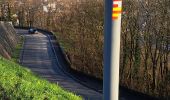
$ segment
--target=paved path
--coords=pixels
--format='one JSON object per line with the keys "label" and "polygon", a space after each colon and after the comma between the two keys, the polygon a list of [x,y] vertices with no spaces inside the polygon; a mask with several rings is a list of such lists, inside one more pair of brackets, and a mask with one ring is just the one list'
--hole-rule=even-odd
{"label": "paved path", "polygon": [[[58,84],[64,88],[70,91],[74,92],[79,95],[83,96],[85,99],[86,100],[102,100],[102,94],[95,91],[86,87],[78,82],[74,80],[64,73],[61,70],[59,66],[61,66],[63,62],[64,63],[60,57],[61,56],[59,50],[54,50],[57,51],[56,54],[60,61],[57,60],[50,44],[50,42],[47,36],[41,33],[37,34],[28,34],[26,30],[18,30],[18,34],[25,36],[25,41],[23,54],[22,59],[22,64],[30,69],[42,77],[50,81],[51,82]],[[120,90],[120,100],[156,100],[156,99],[140,93],[127,89],[121,87]],[[91,85],[94,86],[94,84]]]}
{"label": "paved path", "polygon": [[71,78],[64,74],[59,68],[59,63],[54,55],[54,53],[50,44],[50,42],[46,35],[42,34],[43,33],[35,34],[27,34],[27,31],[21,31],[21,29],[19,33],[24,33],[25,38],[24,49],[22,59],[22,64],[30,69],[42,77],[61,86],[66,89],[84,97],[87,100],[102,100],[102,94],[97,92],[82,85],[75,81]]}

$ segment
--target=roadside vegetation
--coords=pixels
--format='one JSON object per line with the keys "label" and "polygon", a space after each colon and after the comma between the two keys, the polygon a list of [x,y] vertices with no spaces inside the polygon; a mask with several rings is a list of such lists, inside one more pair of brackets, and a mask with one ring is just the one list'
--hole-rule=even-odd
{"label": "roadside vegetation", "polygon": [[23,36],[19,36],[19,39],[18,37],[19,41],[12,53],[11,60],[17,63],[19,63],[20,56],[22,47],[23,46],[24,38]]}
{"label": "roadside vegetation", "polygon": [[[123,2],[122,25],[121,41],[120,66],[120,84],[125,87],[157,97],[164,97],[169,100],[170,96],[170,30],[170,8],[170,4],[169,0],[124,0]],[[63,0],[57,1],[49,0],[45,2],[39,2],[39,0],[26,0],[21,3],[11,3],[15,0],[6,0],[10,1],[7,6],[10,7],[4,11],[9,11],[8,17],[5,18],[2,9],[2,20],[12,20],[14,24],[17,20],[9,15],[14,14],[18,11],[19,26],[26,26],[33,25],[33,26],[54,31],[61,45],[67,53],[71,61],[71,67],[77,70],[94,76],[98,78],[102,79],[103,75],[103,47],[104,37],[103,33],[104,17],[104,0],[68,0]],[[47,6],[48,11],[41,9],[43,6]],[[47,5],[56,3],[56,8],[52,6]]]}
{"label": "roadside vegetation", "polygon": [[76,95],[63,89],[59,86],[57,84],[53,84],[41,78],[30,71],[30,70],[19,65],[19,60],[23,44],[24,40],[24,37],[20,36],[17,37],[18,44],[16,44],[11,52],[11,58],[12,59],[8,60],[0,56],[0,99],[5,100],[47,100],[81,100],[83,99],[79,96],[76,96]]}
{"label": "roadside vegetation", "polygon": [[148,94],[158,97],[164,97],[169,100],[170,92],[170,56],[170,51],[169,47],[170,41],[170,15],[170,11],[169,13],[170,8],[170,4],[169,0],[161,0],[163,1],[157,0],[153,1],[149,0],[124,0],[123,5],[124,11],[122,17],[122,28],[121,51],[121,57],[120,82],[123,86]]}
{"label": "roadside vegetation", "polygon": [[70,1],[69,7],[62,12],[60,17],[57,18],[57,24],[55,29],[59,32],[56,35],[59,41],[61,41],[60,43],[65,49],[66,54],[68,55],[71,61],[71,67],[76,70],[81,71],[79,72],[85,73],[98,78],[102,79],[103,75],[103,45],[104,39],[103,35],[104,13],[104,4],[102,0],[87,0],[83,2],[75,2],[71,3]]}
{"label": "roadside vegetation", "polygon": [[[169,50],[170,42],[170,15],[169,8],[170,2],[167,0],[158,0],[154,1],[146,0],[141,1],[139,0],[124,0],[123,3],[122,24],[121,41],[120,66],[120,85],[137,91],[157,97],[165,98],[169,100],[170,92],[170,55],[170,48]],[[103,44],[104,40],[103,29],[103,23],[104,21],[103,16],[104,9],[103,2],[99,0],[97,1],[86,0],[86,2],[77,3],[73,6],[71,3],[69,8],[62,12],[60,17],[57,17],[57,24],[55,29],[60,33],[55,35],[59,38],[58,39],[65,43],[70,45],[70,47],[66,45],[66,51],[70,57],[72,65],[72,68],[81,71],[99,78],[102,78],[103,74]],[[66,11],[69,9],[70,12]]]}
{"label": "roadside vegetation", "polygon": [[53,84],[40,78],[36,75],[35,75],[29,70],[21,66],[16,63],[5,59],[1,57],[0,58],[0,97],[1,99],[6,100],[24,99],[29,100],[82,100],[82,98],[74,94],[62,89],[62,88],[55,84]]}

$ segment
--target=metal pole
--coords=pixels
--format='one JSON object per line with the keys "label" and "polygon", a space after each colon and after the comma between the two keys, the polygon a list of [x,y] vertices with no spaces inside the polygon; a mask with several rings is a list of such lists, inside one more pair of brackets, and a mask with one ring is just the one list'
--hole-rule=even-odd
{"label": "metal pole", "polygon": [[114,1],[109,0],[105,0],[105,36],[105,41],[104,46],[105,44],[104,55],[104,100],[118,100],[119,98],[119,65],[120,43],[120,39],[121,21],[121,15],[122,1],[120,0],[112,0]]}

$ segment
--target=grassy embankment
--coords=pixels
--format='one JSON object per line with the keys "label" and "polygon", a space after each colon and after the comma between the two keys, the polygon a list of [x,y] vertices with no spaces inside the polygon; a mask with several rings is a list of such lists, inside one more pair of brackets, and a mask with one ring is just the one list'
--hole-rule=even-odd
{"label": "grassy embankment", "polygon": [[14,51],[15,53],[12,60],[7,60],[1,57],[0,58],[0,99],[6,100],[14,100],[18,99],[21,100],[43,100],[79,100],[83,99],[79,96],[76,96],[76,95],[70,92],[63,90],[62,88],[55,84],[53,84],[47,81],[42,79],[36,75],[32,73],[29,69],[23,67],[16,63],[18,60],[20,49],[22,47],[21,42],[17,47],[15,51]]}

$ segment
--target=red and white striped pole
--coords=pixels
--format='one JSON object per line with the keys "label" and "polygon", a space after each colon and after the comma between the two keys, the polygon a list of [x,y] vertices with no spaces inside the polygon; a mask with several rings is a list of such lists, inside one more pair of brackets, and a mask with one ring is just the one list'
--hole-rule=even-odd
{"label": "red and white striped pole", "polygon": [[[121,24],[121,20],[122,4],[122,0],[113,0],[112,2],[112,18],[111,20],[107,19],[111,17],[110,15],[111,11],[110,12],[111,6],[109,3],[111,3],[111,1],[110,0],[106,0],[105,3],[105,38],[105,56],[104,60],[105,64],[104,69],[104,100],[119,100],[119,68],[120,50],[120,42]],[[108,9],[108,13],[107,11]]]}

